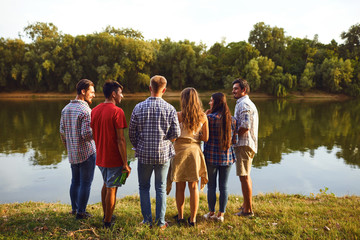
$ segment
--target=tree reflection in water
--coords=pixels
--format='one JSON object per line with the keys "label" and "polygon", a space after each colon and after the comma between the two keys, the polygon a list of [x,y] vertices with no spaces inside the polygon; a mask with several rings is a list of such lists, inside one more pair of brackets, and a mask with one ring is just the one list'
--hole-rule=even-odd
{"label": "tree reflection in water", "polygon": [[[253,99],[258,108],[260,120],[259,135],[259,150],[253,162],[254,167],[260,168],[269,164],[281,162],[283,153],[300,152],[307,152],[314,156],[314,151],[323,146],[330,151],[336,147],[340,149],[336,154],[337,158],[343,159],[345,164],[356,168],[360,168],[360,155],[359,151],[360,137],[360,114],[360,100],[353,100],[341,102],[333,101],[315,101],[275,100]],[[34,152],[29,159],[32,165],[51,166],[55,167],[58,163],[67,158],[65,147],[62,145],[59,135],[59,121],[62,108],[70,101],[66,100],[27,100],[0,100],[0,153],[6,154]],[[123,100],[120,106],[124,109],[127,120],[129,122],[132,110],[139,100]],[[131,143],[127,140],[127,147],[129,158],[134,158]],[[230,109],[234,111],[235,100],[228,99]],[[168,101],[179,109],[178,99]],[[203,99],[204,109],[208,108],[208,99]],[[95,106],[102,100],[100,99],[93,103],[91,107]],[[125,135],[128,140],[127,130]]]}

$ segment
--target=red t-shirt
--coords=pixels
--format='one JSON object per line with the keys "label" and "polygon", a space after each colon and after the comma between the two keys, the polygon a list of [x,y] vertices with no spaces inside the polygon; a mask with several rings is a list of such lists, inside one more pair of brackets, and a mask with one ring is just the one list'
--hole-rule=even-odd
{"label": "red t-shirt", "polygon": [[123,129],[128,127],[126,121],[124,112],[122,109],[111,103],[101,103],[92,110],[91,115],[91,127],[93,131],[93,137],[95,141],[96,149],[96,165],[109,168],[114,167],[119,167],[123,166],[123,162],[117,146],[117,140],[116,129]]}

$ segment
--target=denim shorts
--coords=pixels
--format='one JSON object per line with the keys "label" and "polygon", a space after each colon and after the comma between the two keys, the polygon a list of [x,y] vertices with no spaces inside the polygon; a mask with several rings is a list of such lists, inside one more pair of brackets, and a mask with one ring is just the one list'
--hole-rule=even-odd
{"label": "denim shorts", "polygon": [[102,167],[98,166],[102,174],[104,183],[105,183],[107,188],[118,187],[123,185],[120,183],[120,179],[122,174],[122,171],[123,167],[116,167],[110,168]]}

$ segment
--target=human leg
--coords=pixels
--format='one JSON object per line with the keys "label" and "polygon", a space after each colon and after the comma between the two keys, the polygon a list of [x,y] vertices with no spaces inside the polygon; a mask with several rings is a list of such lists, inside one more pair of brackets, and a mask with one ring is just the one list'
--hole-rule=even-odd
{"label": "human leg", "polygon": [[154,165],[155,179],[156,202],[156,215],[155,222],[157,222],[157,225],[161,227],[165,225],[166,224],[165,220],[166,206],[166,180],[170,162],[168,162],[164,164],[158,164]]}
{"label": "human leg", "polygon": [[72,177],[71,181],[70,190],[70,196],[72,208],[72,212],[75,213],[78,211],[78,198],[80,183],[80,171],[79,164],[71,164]]}
{"label": "human leg", "polygon": [[219,200],[219,210],[218,217],[223,216],[226,210],[226,207],[228,199],[228,179],[231,167],[231,165],[229,166],[220,166],[219,169],[219,189],[220,193]]}
{"label": "human leg", "polygon": [[236,172],[240,179],[244,201],[241,207],[241,211],[246,214],[248,213],[252,213],[252,181],[250,177],[252,162],[255,153],[250,147],[246,146],[240,146],[242,147],[238,147],[234,148],[237,160],[236,165]]}
{"label": "human leg", "polygon": [[112,218],[113,213],[115,208],[116,203],[116,199],[117,187],[113,187],[109,188],[106,188],[105,204],[104,219],[104,223],[110,223]]}
{"label": "human leg", "polygon": [[147,224],[152,224],[152,215],[151,211],[150,192],[150,181],[153,169],[153,165],[149,164],[143,164],[139,162],[138,163],[138,174],[139,190],[140,200],[141,210],[143,217],[143,222]]}
{"label": "human leg", "polygon": [[194,182],[188,182],[188,185],[190,193],[190,208],[191,214],[190,221],[191,223],[195,223],[196,221],[196,217],[198,209],[199,203],[199,194],[198,185],[198,181]]}
{"label": "human leg", "polygon": [[208,180],[209,180],[207,186],[208,189],[207,194],[208,206],[210,214],[211,215],[213,215],[215,211],[216,199],[216,185],[217,171],[217,166],[209,164],[207,164]]}
{"label": "human leg", "polygon": [[91,185],[93,180],[94,175],[95,163],[96,159],[95,154],[93,154],[85,161],[79,164],[80,182],[80,184],[77,204],[78,202],[78,213],[82,214],[86,212],[86,208],[90,194]]}
{"label": "human leg", "polygon": [[178,220],[183,219],[184,217],[183,215],[184,211],[185,193],[186,182],[176,182],[176,201],[178,213]]}
{"label": "human leg", "polygon": [[244,198],[243,211],[244,213],[248,213],[253,212],[252,209],[252,181],[250,175],[246,176],[240,176],[240,179],[242,188],[243,198]]}

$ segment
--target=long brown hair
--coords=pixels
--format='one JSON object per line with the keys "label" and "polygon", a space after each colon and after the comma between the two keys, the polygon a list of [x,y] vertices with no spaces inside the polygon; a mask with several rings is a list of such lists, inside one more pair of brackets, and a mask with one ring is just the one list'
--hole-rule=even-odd
{"label": "long brown hair", "polygon": [[211,113],[219,113],[220,115],[220,121],[221,127],[217,128],[219,129],[219,135],[221,139],[220,144],[222,150],[226,150],[230,148],[231,144],[231,125],[232,119],[230,111],[226,101],[226,97],[223,93],[217,92],[219,93],[215,93],[211,96],[213,100],[213,105],[211,109]]}
{"label": "long brown hair", "polygon": [[202,103],[199,98],[198,95],[197,91],[193,88],[189,87],[190,88],[185,88],[181,93],[180,101],[181,107],[181,113],[182,121],[187,129],[188,130],[192,132],[198,130],[202,120],[204,119],[205,115],[203,110]]}

